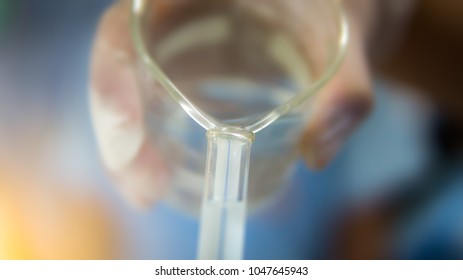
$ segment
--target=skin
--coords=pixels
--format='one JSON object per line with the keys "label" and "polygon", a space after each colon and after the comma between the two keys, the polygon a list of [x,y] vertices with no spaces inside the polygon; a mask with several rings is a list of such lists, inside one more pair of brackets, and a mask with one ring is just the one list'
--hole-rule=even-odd
{"label": "skin", "polygon": [[[103,17],[95,40],[91,70],[91,108],[94,125],[103,161],[108,170],[125,196],[135,205],[141,207],[148,207],[165,193],[170,176],[144,131],[140,91],[136,81],[134,64],[135,56],[129,29],[129,17],[130,1],[120,1],[107,11]],[[344,0],[344,4],[348,14],[351,28],[350,45],[343,65],[332,80],[315,99],[313,114],[300,141],[300,151],[309,167],[316,170],[324,168],[332,161],[343,144],[368,115],[373,105],[370,61],[373,56],[382,56],[387,50],[377,51],[383,53],[369,52],[373,48],[375,39],[373,35],[380,27],[383,41],[388,43],[394,41],[396,30],[401,28],[411,9],[411,5],[404,5],[405,1]],[[380,20],[396,23],[382,26]],[[395,10],[400,12],[389,12]]]}

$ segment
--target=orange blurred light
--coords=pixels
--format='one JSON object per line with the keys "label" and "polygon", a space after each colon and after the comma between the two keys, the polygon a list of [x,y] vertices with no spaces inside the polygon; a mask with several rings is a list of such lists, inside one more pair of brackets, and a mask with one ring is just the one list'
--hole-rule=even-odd
{"label": "orange blurred light", "polygon": [[121,239],[120,230],[104,203],[94,195],[77,195],[69,191],[70,188],[59,187],[32,179],[30,174],[9,172],[0,166],[0,259],[113,259],[121,256]]}

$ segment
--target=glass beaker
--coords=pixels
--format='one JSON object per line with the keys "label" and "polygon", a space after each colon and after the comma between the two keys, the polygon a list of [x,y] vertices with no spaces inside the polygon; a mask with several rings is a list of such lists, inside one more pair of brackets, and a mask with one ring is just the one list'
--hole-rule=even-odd
{"label": "glass beaker", "polygon": [[[297,143],[308,115],[307,106],[299,106],[307,99],[322,88],[335,72],[340,64],[347,44],[347,25],[338,0],[135,0],[132,7],[132,28],[136,49],[140,59],[138,76],[144,92],[143,101],[147,131],[160,157],[164,160],[170,175],[168,201],[176,206],[192,213],[198,212],[205,184],[204,175],[208,142],[203,129],[209,130],[209,158],[221,155],[220,141],[229,141],[228,137],[241,140],[239,157],[250,158],[249,185],[242,196],[245,204],[246,193],[250,206],[257,205],[270,199],[282,188],[297,155]],[[256,138],[251,151],[250,146],[255,133]],[[247,181],[247,171],[240,180]],[[208,170],[214,173],[212,166]]]}

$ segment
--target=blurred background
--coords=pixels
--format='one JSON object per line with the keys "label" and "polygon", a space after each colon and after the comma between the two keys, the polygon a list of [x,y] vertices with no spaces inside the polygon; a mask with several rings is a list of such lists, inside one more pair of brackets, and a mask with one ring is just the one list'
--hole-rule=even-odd
{"label": "blurred background", "polygon": [[[351,139],[335,162],[324,172],[312,173],[299,161],[288,191],[270,206],[251,215],[249,219],[245,255],[249,259],[463,259],[463,99],[462,72],[463,26],[462,22],[463,6],[460,2],[421,0],[410,26],[397,52],[377,69],[375,88],[376,106],[370,118]],[[0,0],[0,259],[195,259],[198,224],[197,219],[161,203],[144,212],[131,208],[118,193],[101,165],[91,124],[88,103],[89,54],[99,18],[113,0]]]}

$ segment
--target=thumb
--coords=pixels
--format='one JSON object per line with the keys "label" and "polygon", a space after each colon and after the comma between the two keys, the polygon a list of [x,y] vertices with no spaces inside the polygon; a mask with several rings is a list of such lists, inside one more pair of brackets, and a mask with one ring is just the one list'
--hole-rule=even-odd
{"label": "thumb", "polygon": [[343,144],[369,113],[373,103],[371,79],[363,38],[358,30],[352,30],[349,44],[345,60],[339,71],[333,79],[314,100],[313,112],[311,117],[300,142],[300,147],[304,158],[309,167],[313,169],[321,169],[327,166],[341,148]]}

